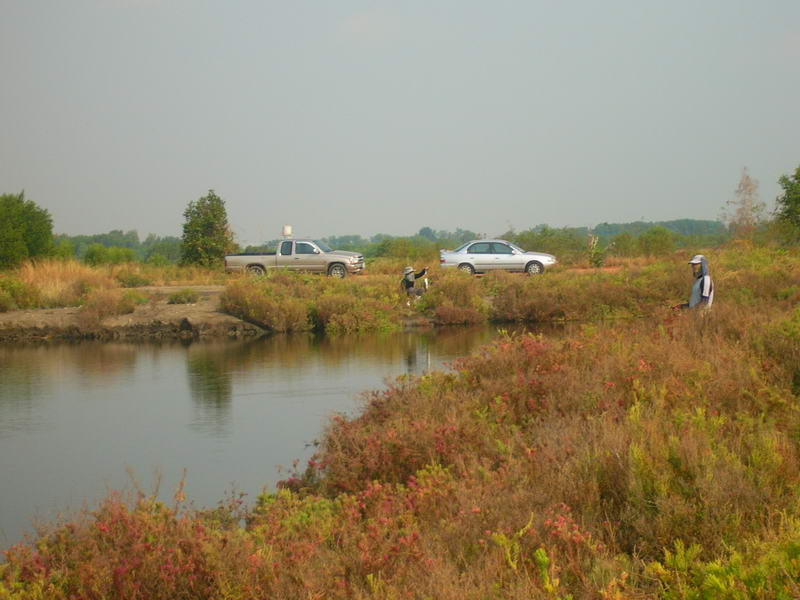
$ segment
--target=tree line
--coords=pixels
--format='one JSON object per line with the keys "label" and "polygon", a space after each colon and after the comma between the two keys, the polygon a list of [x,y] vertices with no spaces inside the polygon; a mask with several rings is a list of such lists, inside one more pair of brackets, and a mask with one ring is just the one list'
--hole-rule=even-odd
{"label": "tree line", "polygon": [[[744,238],[759,242],[800,243],[800,165],[793,173],[782,175],[778,181],[782,191],[776,200],[776,208],[771,218],[766,217],[758,193],[758,182],[744,169],[732,198],[727,202],[719,221],[688,219],[656,222],[602,223],[594,227],[554,227],[539,225],[520,231],[511,229],[498,236],[528,249],[552,253],[567,261],[588,255],[590,262],[599,264],[605,255],[631,256],[664,254],[682,247],[704,248],[717,246],[733,238]],[[268,241],[261,245],[242,248],[235,243],[227,218],[224,200],[210,189],[205,196],[189,202],[184,212],[184,223],[181,237],[150,234],[142,241],[136,230],[117,230],[95,235],[54,235],[52,217],[48,211],[25,197],[24,192],[0,195],[0,268],[11,268],[28,259],[40,257],[75,258],[91,264],[114,264],[130,262],[143,262],[155,265],[192,264],[212,267],[220,264],[225,255],[236,251],[253,252],[274,251],[278,240]],[[377,257],[416,258],[429,257],[443,248],[453,248],[469,240],[483,237],[475,232],[461,229],[446,231],[423,227],[412,236],[393,236],[381,233],[368,237],[357,235],[331,236],[322,239],[336,249],[357,251],[369,258]]]}

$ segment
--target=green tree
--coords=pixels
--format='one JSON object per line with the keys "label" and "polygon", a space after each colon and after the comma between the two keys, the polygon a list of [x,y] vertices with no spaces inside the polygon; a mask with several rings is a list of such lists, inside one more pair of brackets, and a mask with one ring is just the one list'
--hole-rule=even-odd
{"label": "green tree", "polygon": [[783,191],[781,195],[777,197],[775,214],[779,221],[793,229],[796,235],[800,235],[800,166],[795,170],[794,174],[781,176],[778,181]]}
{"label": "green tree", "polygon": [[228,224],[225,203],[213,190],[209,190],[208,195],[195,201],[190,201],[184,213],[185,220],[181,244],[181,264],[196,264],[210,267],[219,265],[226,254],[232,252],[235,247],[231,230]]}
{"label": "green tree", "polygon": [[17,194],[8,194],[0,195],[0,268],[12,267],[20,263],[23,259],[52,254],[53,248],[52,219],[48,211],[40,207],[33,202],[24,198],[24,191]]}
{"label": "green tree", "polygon": [[624,231],[618,234],[613,238],[611,247],[614,254],[618,256],[628,257],[633,256],[636,252],[636,239],[628,231]]}
{"label": "green tree", "polygon": [[87,264],[94,266],[107,263],[108,249],[103,245],[99,243],[92,243],[86,250],[83,259]]}
{"label": "green tree", "polygon": [[53,254],[57,259],[65,260],[74,259],[76,255],[76,248],[74,243],[66,236],[60,236],[55,242]]}
{"label": "green tree", "polygon": [[432,242],[436,242],[437,238],[436,233],[429,227],[422,227],[419,231],[417,235],[426,239]]}
{"label": "green tree", "polygon": [[674,234],[669,230],[662,226],[656,226],[649,229],[638,237],[638,243],[641,254],[652,256],[662,255],[674,250],[676,244]]}

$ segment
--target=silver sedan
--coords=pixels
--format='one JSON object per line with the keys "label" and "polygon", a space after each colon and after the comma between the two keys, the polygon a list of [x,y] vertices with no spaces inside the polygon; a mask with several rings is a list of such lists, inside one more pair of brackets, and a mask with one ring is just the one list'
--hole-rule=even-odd
{"label": "silver sedan", "polygon": [[555,264],[557,260],[553,255],[536,252],[528,252],[505,240],[473,240],[452,251],[441,250],[440,255],[440,267],[445,268],[455,268],[471,274],[499,270],[525,272],[531,275],[541,274],[547,268]]}

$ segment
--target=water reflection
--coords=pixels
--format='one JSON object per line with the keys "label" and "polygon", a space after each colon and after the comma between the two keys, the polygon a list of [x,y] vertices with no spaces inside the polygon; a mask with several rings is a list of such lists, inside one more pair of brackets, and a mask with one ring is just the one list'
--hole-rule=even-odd
{"label": "water reflection", "polygon": [[225,436],[231,431],[229,426],[233,388],[232,375],[226,368],[224,361],[219,361],[214,353],[204,349],[196,352],[189,352],[187,358],[187,367],[189,388],[196,410],[196,417],[191,426],[199,431],[218,436]]}
{"label": "water reflection", "polygon": [[386,381],[404,374],[419,375],[442,366],[498,335],[495,327],[476,327],[382,335],[323,337],[312,335],[281,335],[241,342],[162,343],[102,343],[96,342],[0,346],[0,473],[3,478],[3,492],[0,496],[0,549],[17,540],[35,514],[46,515],[102,497],[108,488],[127,484],[126,466],[141,474],[157,469],[164,474],[164,490],[173,489],[184,468],[188,469],[187,493],[199,506],[213,506],[233,483],[252,496],[279,479],[278,465],[289,466],[296,459],[305,460],[312,451],[305,445],[319,436],[332,412],[353,414],[359,409],[361,393],[382,387]]}

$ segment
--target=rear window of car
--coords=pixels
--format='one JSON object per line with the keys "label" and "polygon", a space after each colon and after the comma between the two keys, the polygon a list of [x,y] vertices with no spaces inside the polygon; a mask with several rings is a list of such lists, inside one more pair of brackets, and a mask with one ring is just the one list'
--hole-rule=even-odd
{"label": "rear window of car", "polygon": [[490,243],[486,242],[480,242],[472,245],[469,249],[469,253],[473,253],[488,254],[492,252]]}

